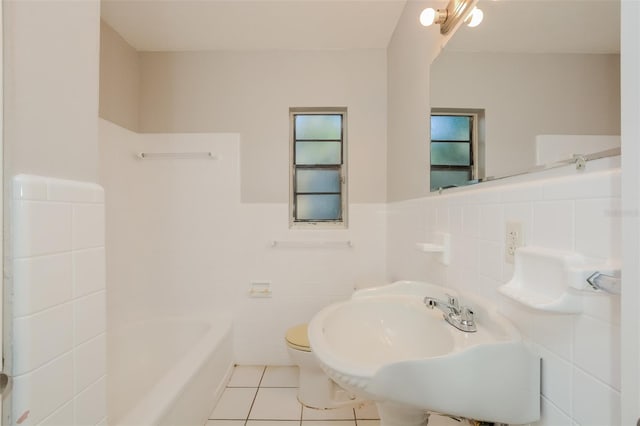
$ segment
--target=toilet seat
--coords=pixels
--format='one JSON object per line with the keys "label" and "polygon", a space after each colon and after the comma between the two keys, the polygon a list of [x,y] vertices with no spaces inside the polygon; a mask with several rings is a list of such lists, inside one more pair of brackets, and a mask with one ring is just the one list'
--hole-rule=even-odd
{"label": "toilet seat", "polygon": [[285,338],[288,346],[296,350],[307,352],[311,352],[311,349],[308,337],[307,330],[307,324],[301,324],[291,328],[287,330]]}

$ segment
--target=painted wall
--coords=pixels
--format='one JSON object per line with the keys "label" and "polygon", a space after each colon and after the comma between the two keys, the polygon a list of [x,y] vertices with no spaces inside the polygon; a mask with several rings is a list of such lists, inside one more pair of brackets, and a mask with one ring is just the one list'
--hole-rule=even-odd
{"label": "painted wall", "polygon": [[[621,252],[620,170],[618,158],[588,163],[586,173],[575,172],[575,167],[500,181],[438,195],[389,204],[387,233],[388,272],[390,279],[416,279],[425,280],[475,294],[497,304],[502,312],[512,321],[542,358],[542,419],[538,425],[556,426],[561,424],[608,425],[620,424],[620,297],[588,294],[584,300],[584,313],[576,315],[560,315],[534,311],[509,300],[496,291],[512,277],[514,266],[504,260],[506,221],[517,221],[523,225],[525,245],[577,252],[614,267],[619,267]],[[434,256],[414,249],[415,242],[434,242],[435,232],[451,233],[452,259],[450,266],[441,265]]]}
{"label": "painted wall", "polygon": [[[287,328],[310,320],[313,314],[331,302],[348,298],[355,287],[367,287],[383,283],[385,278],[385,204],[350,203],[350,228],[341,230],[309,231],[288,229],[288,203],[242,203],[240,199],[240,149],[242,134],[138,134],[101,119],[101,142],[102,182],[106,191],[106,203],[109,328],[134,320],[164,315],[232,311],[234,316],[235,362],[242,364],[291,364],[283,341]],[[140,160],[135,157],[137,151],[158,152],[210,151],[219,156],[218,160]],[[316,248],[271,246],[274,240],[282,243],[335,241],[352,243],[352,247]],[[253,281],[271,282],[272,298],[250,298],[248,292]]]}
{"label": "painted wall", "polygon": [[141,88],[140,131],[144,133],[186,133],[235,132],[241,134],[241,198],[243,202],[276,203],[289,202],[289,107],[347,106],[348,112],[349,200],[356,203],[377,203],[386,200],[386,55],[383,49],[338,51],[300,51],[141,53]]}
{"label": "painted wall", "polygon": [[413,198],[425,195],[429,190],[429,153],[427,141],[429,136],[429,116],[430,112],[429,89],[430,64],[439,51],[438,42],[440,38],[438,25],[427,28],[420,26],[418,19],[421,10],[434,4],[425,2],[407,2],[387,49],[387,103],[388,107],[387,126],[387,200],[392,201]]}
{"label": "painted wall", "polygon": [[11,176],[20,173],[27,173],[93,182],[97,181],[98,152],[97,141],[99,34],[99,1],[90,0],[81,2],[63,1],[12,1],[4,3],[5,35],[5,129],[6,175]]}
{"label": "painted wall", "polygon": [[486,176],[502,176],[531,168],[536,164],[535,135],[553,134],[598,135],[620,135],[620,56],[611,54],[529,54],[449,52],[445,50],[435,61],[431,69],[431,106],[439,108],[459,108],[486,109],[485,138]]}
{"label": "painted wall", "polygon": [[632,424],[640,418],[640,308],[640,287],[636,283],[640,282],[640,214],[640,172],[637,167],[640,162],[640,149],[638,143],[640,139],[640,124],[637,113],[640,109],[640,81],[637,77],[640,72],[640,28],[637,24],[640,20],[640,3],[625,1],[621,3],[621,45],[622,125],[622,167],[624,171],[622,178],[622,219],[623,223],[622,250],[624,278],[624,284],[621,306],[621,360],[622,382],[622,424]]}
{"label": "painted wall", "polygon": [[137,131],[139,126],[140,66],[140,54],[106,23],[101,20],[100,25],[100,55],[99,116],[133,131]]}
{"label": "painted wall", "polygon": [[14,257],[11,266],[14,273],[12,350],[13,356],[12,418],[10,424],[106,425],[106,330],[104,192],[97,184],[18,174],[12,181],[14,191],[12,207]]}
{"label": "painted wall", "polygon": [[[13,316],[5,311],[5,317],[13,320],[14,345],[13,366],[10,354],[5,354],[6,368],[16,375],[10,397],[5,398],[5,418],[9,416],[11,424],[106,424],[104,328],[104,252],[100,242],[104,237],[103,206],[95,183],[98,177],[98,73],[100,1],[89,0],[80,2],[62,1],[11,1],[3,3],[4,79],[4,138],[5,214],[4,227],[5,237],[5,294],[15,294]],[[37,175],[39,184],[13,187],[9,184],[17,174]]]}

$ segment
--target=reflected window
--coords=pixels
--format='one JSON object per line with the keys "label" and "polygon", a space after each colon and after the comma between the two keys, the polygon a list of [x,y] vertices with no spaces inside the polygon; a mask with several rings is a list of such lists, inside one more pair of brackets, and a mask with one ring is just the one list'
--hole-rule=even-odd
{"label": "reflected window", "polygon": [[290,221],[292,225],[315,225],[324,224],[332,226],[345,224],[346,209],[345,196],[345,132],[346,110],[334,108],[314,109],[304,109],[292,108],[290,112],[291,124],[291,142],[292,156]]}
{"label": "reflected window", "polygon": [[478,119],[477,114],[471,113],[466,114],[461,112],[451,113],[440,112],[431,114],[430,167],[430,187],[432,191],[439,189],[466,185],[477,179],[477,125]]}

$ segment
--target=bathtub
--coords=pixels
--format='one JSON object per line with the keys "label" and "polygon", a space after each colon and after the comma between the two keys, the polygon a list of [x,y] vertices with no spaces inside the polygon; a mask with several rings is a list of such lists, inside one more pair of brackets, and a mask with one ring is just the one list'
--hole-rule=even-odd
{"label": "bathtub", "polygon": [[228,381],[233,367],[231,321],[231,316],[219,315],[212,319],[194,318],[165,318],[134,323],[108,332],[107,389],[108,411],[108,421],[110,425],[135,426],[165,425],[170,426],[203,426]]}

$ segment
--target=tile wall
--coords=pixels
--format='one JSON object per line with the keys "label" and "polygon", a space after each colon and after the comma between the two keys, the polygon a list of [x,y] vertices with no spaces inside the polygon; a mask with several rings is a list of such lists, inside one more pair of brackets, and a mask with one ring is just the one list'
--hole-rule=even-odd
{"label": "tile wall", "polygon": [[[586,173],[568,169],[535,176],[501,181],[472,188],[452,191],[426,198],[389,204],[388,229],[388,272],[391,279],[422,279],[473,293],[496,303],[531,343],[542,359],[542,419],[538,424],[547,426],[576,425],[620,425],[620,372],[619,367],[620,341],[619,296],[587,295],[584,299],[584,312],[578,315],[560,315],[534,311],[500,296],[496,288],[510,280],[514,265],[505,261],[505,234],[507,221],[517,221],[523,224],[525,244],[581,253],[613,268],[619,267],[621,237],[620,170],[616,159],[589,163]],[[452,259],[450,266],[441,265],[434,255],[414,250],[415,242],[432,242],[439,231],[451,233]]]}
{"label": "tile wall", "polygon": [[[108,326],[115,327],[124,322],[170,314],[177,315],[223,311],[233,312],[235,362],[247,365],[258,364],[291,365],[284,340],[287,328],[310,320],[314,313],[331,302],[347,299],[356,287],[367,287],[385,283],[385,249],[386,204],[350,204],[349,229],[331,230],[313,230],[289,229],[287,203],[244,203],[240,198],[240,161],[241,135],[230,133],[200,134],[137,134],[105,120],[100,120],[101,180],[107,195],[106,211],[109,284]],[[134,153],[141,152],[175,152],[210,151],[218,156],[218,160],[184,159],[138,160]],[[350,241],[352,246],[329,248],[272,246],[274,242]],[[249,291],[252,282],[270,282],[272,292],[269,298],[250,298]]]}
{"label": "tile wall", "polygon": [[24,425],[106,425],[106,352],[104,192],[101,187],[95,184],[27,175],[14,176],[11,211],[13,287],[12,313],[13,321],[13,422]]}

